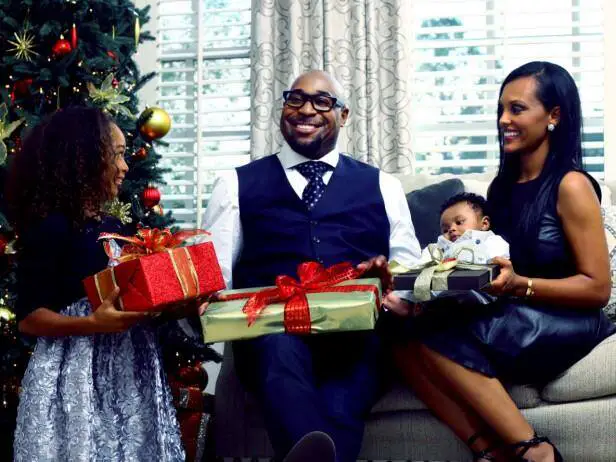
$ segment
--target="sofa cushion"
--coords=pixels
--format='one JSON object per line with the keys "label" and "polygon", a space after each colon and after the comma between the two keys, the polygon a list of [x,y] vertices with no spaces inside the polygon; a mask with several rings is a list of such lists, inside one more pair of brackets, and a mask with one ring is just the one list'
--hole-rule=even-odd
{"label": "sofa cushion", "polygon": [[607,305],[604,309],[606,313],[612,320],[616,321],[616,206],[610,206],[608,207],[602,208],[602,212],[605,234],[607,242],[610,260],[611,278],[612,282],[611,287],[611,294],[610,299]]}
{"label": "sofa cushion", "polygon": [[449,179],[411,192],[406,196],[411,214],[413,223],[418,240],[422,248],[435,241],[440,234],[440,207],[447,199],[456,194],[464,192],[464,185],[459,179]]}
{"label": "sofa cushion", "polygon": [[[372,413],[379,413],[401,411],[413,411],[426,409],[426,405],[407,387],[400,383],[396,382],[392,386],[390,390],[376,403],[372,410]],[[526,409],[536,407],[541,404],[541,398],[537,389],[529,385],[516,385],[507,387],[508,392],[518,407],[522,409]]]}
{"label": "sofa cushion", "polygon": [[606,339],[598,345],[586,356],[545,387],[542,391],[541,396],[545,401],[554,402],[569,402],[602,397],[616,394],[616,333]]}

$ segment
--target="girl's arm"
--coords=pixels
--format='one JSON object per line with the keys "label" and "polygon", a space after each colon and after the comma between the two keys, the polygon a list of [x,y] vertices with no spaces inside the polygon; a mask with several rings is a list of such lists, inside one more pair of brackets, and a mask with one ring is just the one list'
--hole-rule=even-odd
{"label": "girl's arm", "polygon": [[492,284],[492,292],[498,294],[507,293],[522,297],[531,292],[531,299],[566,308],[581,308],[596,309],[604,306],[609,299],[611,288],[610,267],[606,240],[603,227],[599,201],[589,180],[582,172],[570,172],[564,176],[559,187],[557,210],[563,224],[564,232],[576,262],[577,274],[563,279],[548,279],[532,278],[532,288],[529,290],[529,278],[516,274],[509,261],[504,259],[497,259],[493,261],[501,265],[501,274]]}
{"label": "girl's arm", "polygon": [[35,310],[25,317],[18,325],[20,332],[33,336],[44,336],[55,337],[79,335],[89,335],[97,333],[124,332],[136,323],[151,316],[147,313],[125,312],[117,310],[114,305],[119,293],[119,289],[115,289],[94,312],[87,316],[66,316],[42,307]]}

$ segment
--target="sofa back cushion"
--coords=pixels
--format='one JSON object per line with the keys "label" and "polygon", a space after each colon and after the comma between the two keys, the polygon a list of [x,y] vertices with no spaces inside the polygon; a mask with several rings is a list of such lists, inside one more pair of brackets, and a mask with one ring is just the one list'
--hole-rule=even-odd
{"label": "sofa back cushion", "polygon": [[608,248],[610,261],[611,281],[611,295],[608,303],[604,310],[609,318],[616,322],[616,206],[609,206],[607,207],[602,207],[602,212],[604,227]]}
{"label": "sofa back cushion", "polygon": [[417,238],[422,249],[430,243],[435,242],[440,234],[440,208],[443,203],[452,196],[459,193],[464,192],[464,184],[458,179],[450,179],[409,192],[406,196]]}

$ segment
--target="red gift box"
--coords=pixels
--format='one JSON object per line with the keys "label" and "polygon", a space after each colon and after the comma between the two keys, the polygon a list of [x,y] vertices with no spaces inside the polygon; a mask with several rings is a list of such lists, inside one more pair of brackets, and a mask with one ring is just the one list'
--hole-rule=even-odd
{"label": "red gift box", "polygon": [[117,259],[120,263],[116,266],[108,268],[87,278],[83,281],[86,293],[93,307],[98,307],[102,302],[117,286],[120,290],[118,301],[121,308],[126,311],[161,311],[167,306],[186,300],[213,293],[224,288],[225,284],[213,245],[209,242],[183,247],[175,247],[187,238],[202,233],[198,232],[172,234],[167,230],[140,230],[136,237],[127,238],[122,236],[106,234],[101,235],[100,239],[118,239],[127,241],[131,244],[124,246],[121,256]]}

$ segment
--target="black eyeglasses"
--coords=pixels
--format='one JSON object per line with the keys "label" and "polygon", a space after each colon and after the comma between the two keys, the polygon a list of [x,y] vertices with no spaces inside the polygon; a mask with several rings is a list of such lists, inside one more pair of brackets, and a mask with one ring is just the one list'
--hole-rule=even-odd
{"label": "black eyeglasses", "polygon": [[344,107],[344,103],[339,99],[335,97],[322,94],[312,95],[296,90],[283,91],[283,97],[285,105],[297,109],[303,107],[306,102],[310,101],[314,109],[319,112],[327,112],[331,110],[335,107]]}

